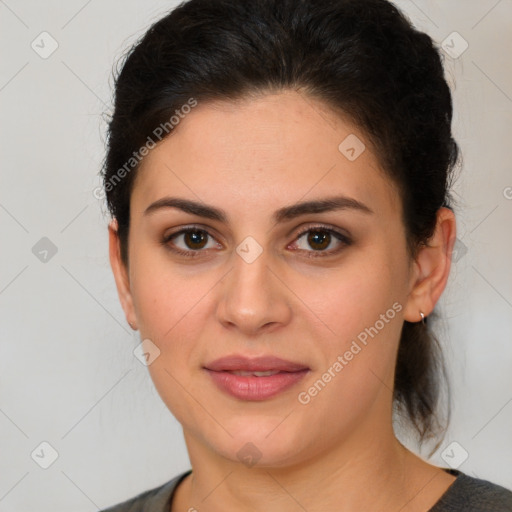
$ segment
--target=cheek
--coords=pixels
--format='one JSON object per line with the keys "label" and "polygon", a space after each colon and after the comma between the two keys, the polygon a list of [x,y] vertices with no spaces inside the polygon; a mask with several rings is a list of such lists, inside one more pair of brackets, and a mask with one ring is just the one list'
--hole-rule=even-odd
{"label": "cheek", "polygon": [[160,351],[159,357],[151,364],[149,369],[157,385],[161,381],[171,385],[169,373],[186,386],[190,385],[190,369],[198,367],[203,363],[199,341],[208,343],[208,331],[206,327],[215,311],[212,296],[221,276],[212,271],[194,275],[180,271],[167,262],[157,263],[155,258],[151,265],[145,265],[141,258],[139,267],[134,269],[132,284],[132,291],[141,339],[149,339]]}
{"label": "cheek", "polygon": [[[194,402],[189,399],[188,390],[193,390],[195,374],[190,373],[190,368],[199,365],[197,341],[204,336],[204,323],[208,315],[208,291],[212,288],[211,278],[191,280],[175,272],[171,276],[169,270],[161,273],[153,266],[151,271],[140,272],[133,282],[134,304],[138,319],[141,340],[148,339],[157,346],[159,354],[147,368],[155,387],[161,398],[178,421],[185,422],[189,421]],[[192,396],[201,396],[198,392]]]}
{"label": "cheek", "polygon": [[[360,264],[359,271],[341,272],[315,287],[309,306],[323,322],[317,326],[317,338],[321,362],[309,381],[300,389],[303,393],[299,400],[305,414],[325,418],[325,429],[337,435],[343,430],[357,425],[373,406],[376,401],[387,404],[392,398],[395,359],[403,321],[403,301],[396,289],[399,285],[392,273],[385,271],[383,265],[367,266]],[[315,318],[310,313],[311,321]]]}
{"label": "cheek", "polygon": [[394,303],[403,301],[403,290],[404,276],[400,275],[395,265],[389,260],[393,257],[382,251],[379,255],[375,249],[370,257],[364,250],[352,255],[341,263],[338,268],[331,268],[328,272],[313,278],[309,275],[300,277],[294,284],[294,292],[301,297],[312,313],[322,321],[325,327],[331,331],[331,335],[353,336],[376,323],[391,308],[388,316],[395,317],[396,309],[392,308]]}
{"label": "cheek", "polygon": [[166,259],[164,255],[160,254],[160,250],[140,252],[137,259],[134,263],[131,281],[131,288],[135,311],[139,322],[141,335],[155,340],[155,343],[166,345],[166,340],[175,337],[175,332],[183,329],[183,325],[193,328],[195,324],[189,321],[189,316],[199,309],[201,297],[207,294],[213,276],[205,279],[194,279],[185,272],[181,272]]}
{"label": "cheek", "polygon": [[392,254],[376,246],[369,250],[362,251],[336,269],[330,269],[329,274],[313,280],[309,278],[301,280],[294,289],[300,297],[306,297],[308,321],[317,324],[317,346],[322,347],[321,365],[316,369],[322,380],[328,381],[333,394],[327,392],[320,402],[332,400],[344,406],[359,407],[353,401],[358,397],[364,402],[363,395],[370,400],[382,385],[382,381],[392,388],[394,363],[402,326],[405,295],[403,284],[406,276],[400,273],[399,254]]}

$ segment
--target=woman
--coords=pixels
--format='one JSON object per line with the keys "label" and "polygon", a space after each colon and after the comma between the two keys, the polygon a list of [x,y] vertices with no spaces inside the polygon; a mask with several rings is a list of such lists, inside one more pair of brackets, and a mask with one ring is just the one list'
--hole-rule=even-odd
{"label": "woman", "polygon": [[457,471],[433,466],[404,447],[396,438],[393,427],[394,412],[409,421],[423,441],[443,433],[436,415],[442,365],[427,320],[444,290],[449,274],[457,227],[448,190],[459,151],[451,133],[452,103],[439,54],[428,35],[415,30],[394,5],[384,0],[190,0],[153,25],[130,52],[117,79],[115,109],[110,125],[103,183],[112,219],[109,229],[111,262],[122,307],[132,328],[140,331],[143,356],[160,397],[182,425],[192,469],[155,488],[107,510],[194,511],[259,510],[399,511],[512,510],[512,491]]}

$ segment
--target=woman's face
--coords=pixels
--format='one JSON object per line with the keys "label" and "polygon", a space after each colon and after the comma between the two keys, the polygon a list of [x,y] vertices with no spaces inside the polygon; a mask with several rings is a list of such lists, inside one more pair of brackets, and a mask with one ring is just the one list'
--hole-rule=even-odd
{"label": "woman's face", "polygon": [[[142,340],[151,339],[149,372],[162,399],[182,425],[187,441],[198,450],[238,462],[251,460],[263,465],[286,466],[335,449],[345,439],[376,442],[390,420],[395,356],[404,318],[418,321],[407,301],[414,277],[407,253],[398,192],[383,172],[363,132],[317,101],[294,91],[237,102],[199,103],[143,161],[132,193],[129,241],[128,300],[122,302],[128,318],[137,324]],[[225,371],[211,372],[214,361],[227,356],[257,357],[275,356],[307,370],[270,376],[236,376]],[[169,206],[151,207],[156,202],[171,198],[196,203],[196,213]],[[299,205],[334,199],[333,205],[304,207]],[[233,394],[216,385],[221,380],[235,390]],[[192,226],[196,232],[185,234],[179,231]],[[213,210],[222,215],[206,215]]]}

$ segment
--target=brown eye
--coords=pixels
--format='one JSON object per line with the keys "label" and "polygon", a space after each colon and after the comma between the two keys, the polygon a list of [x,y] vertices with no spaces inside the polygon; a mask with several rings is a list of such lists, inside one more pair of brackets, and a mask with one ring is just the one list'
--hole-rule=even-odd
{"label": "brown eye", "polygon": [[307,239],[308,244],[315,250],[323,250],[328,247],[331,240],[331,234],[325,231],[316,231],[310,230]]}
{"label": "brown eye", "polygon": [[202,249],[206,245],[208,236],[210,236],[206,232],[198,230],[194,231],[189,230],[183,234],[183,239],[188,248],[193,249]]}
{"label": "brown eye", "polygon": [[162,244],[171,251],[180,255],[194,257],[199,256],[207,252],[206,249],[215,248],[221,248],[212,235],[205,230],[197,228],[190,227],[167,236],[162,240]]}
{"label": "brown eye", "polygon": [[332,229],[321,226],[316,227],[311,227],[301,232],[294,243],[292,247],[306,253],[308,257],[327,256],[335,254],[339,252],[345,247],[351,245],[351,240],[346,236]]}

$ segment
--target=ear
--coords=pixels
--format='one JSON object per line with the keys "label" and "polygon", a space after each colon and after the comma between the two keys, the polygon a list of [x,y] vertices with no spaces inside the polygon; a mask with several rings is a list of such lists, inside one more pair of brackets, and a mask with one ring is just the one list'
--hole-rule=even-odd
{"label": "ear", "polygon": [[109,234],[109,254],[111,267],[114,275],[119,298],[127,320],[132,329],[136,330],[137,326],[136,317],[130,287],[129,276],[127,267],[121,259],[120,240],[118,234],[118,228],[117,219],[113,219],[110,223],[108,228]]}
{"label": "ear", "polygon": [[421,321],[420,310],[426,317],[432,312],[446,285],[449,277],[453,249],[456,237],[456,221],[454,213],[449,208],[441,207],[437,213],[437,221],[434,234],[429,240],[427,245],[421,248],[413,265],[410,284],[410,290],[404,314],[405,321],[416,322]]}

